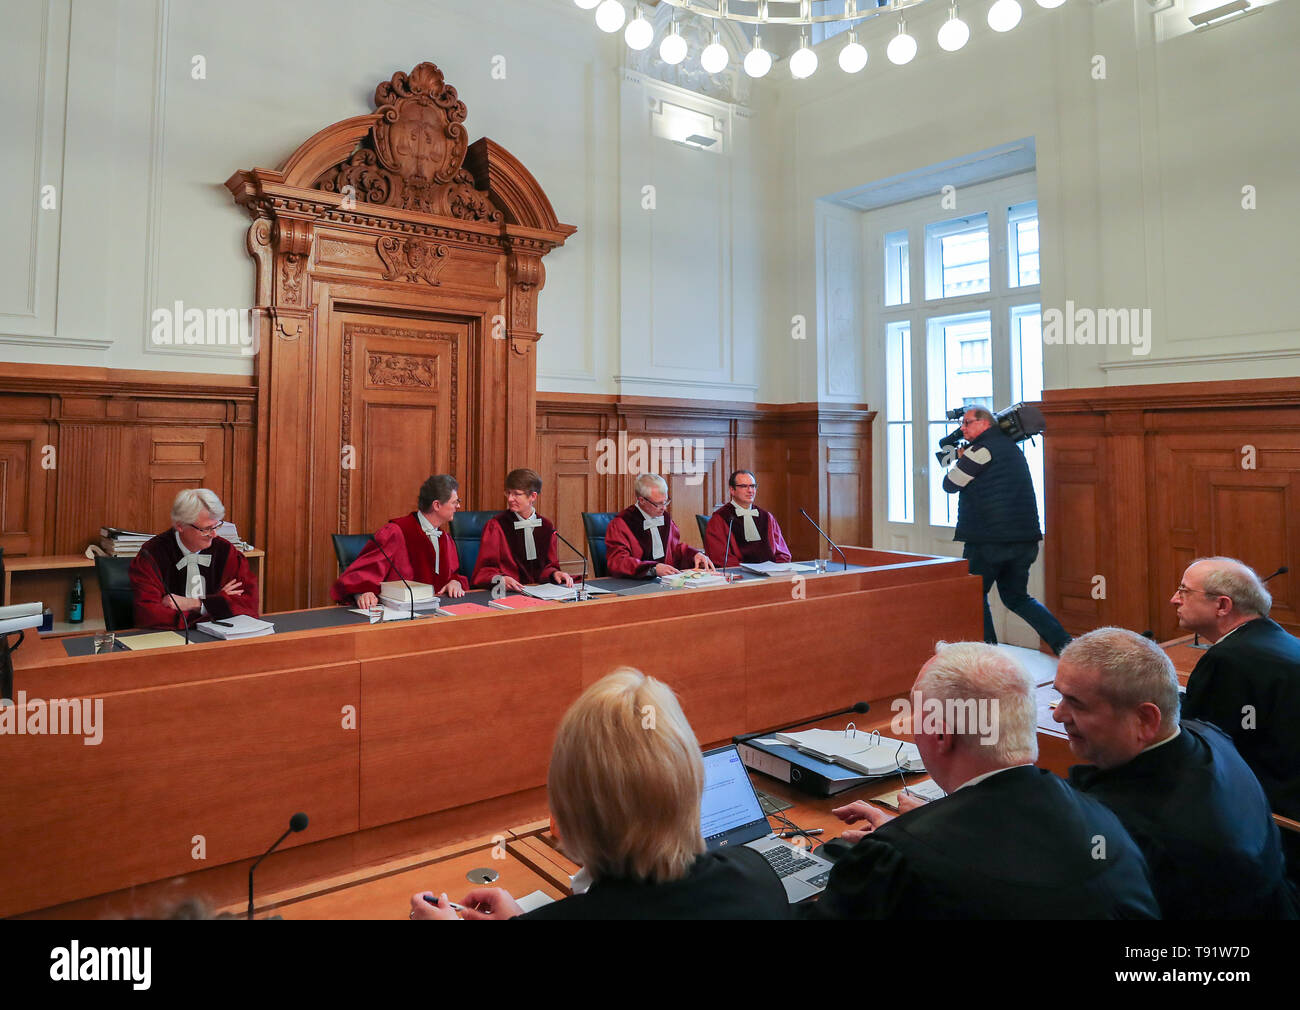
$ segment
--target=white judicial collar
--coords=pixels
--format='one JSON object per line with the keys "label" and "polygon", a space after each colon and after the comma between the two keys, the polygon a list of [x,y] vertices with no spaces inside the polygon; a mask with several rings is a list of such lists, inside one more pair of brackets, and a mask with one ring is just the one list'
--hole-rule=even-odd
{"label": "white judicial collar", "polygon": [[664,525],[665,516],[651,517],[637,504],[637,509],[644,518],[643,530],[648,530],[651,535],[651,560],[658,560],[664,558],[665,554],[663,543],[658,529]]}
{"label": "white judicial collar", "polygon": [[760,512],[756,507],[745,508],[732,499],[731,503],[737,515],[744,518],[743,531],[744,539],[748,542],[758,541],[760,537],[755,520]]}
{"label": "white judicial collar", "polygon": [[439,539],[443,532],[431,524],[422,513],[417,510],[416,513],[421,527],[432,543],[435,554],[435,561],[434,570],[435,574],[440,574],[440,558]]}
{"label": "white judicial collar", "polygon": [[513,525],[516,530],[522,530],[524,535],[526,560],[534,562],[537,558],[537,551],[534,536],[534,530],[542,525],[541,519],[534,510],[530,518],[525,519],[514,513],[518,519]]}
{"label": "white judicial collar", "polygon": [[187,569],[187,582],[186,597],[201,599],[205,597],[205,585],[203,576],[200,571],[200,567],[211,567],[212,555],[191,551],[183,544],[179,531],[174,531],[177,544],[182,554],[181,558],[176,565],[177,570]]}

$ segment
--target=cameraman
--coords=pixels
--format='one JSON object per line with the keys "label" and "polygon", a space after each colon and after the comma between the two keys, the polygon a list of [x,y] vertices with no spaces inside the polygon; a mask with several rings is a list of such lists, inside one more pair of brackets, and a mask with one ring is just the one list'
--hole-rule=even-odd
{"label": "cameraman", "polygon": [[1037,556],[1041,537],[1035,492],[1025,456],[995,422],[993,414],[980,406],[965,409],[961,423],[962,437],[969,443],[942,481],[944,492],[960,494],[954,540],[964,542],[963,557],[968,560],[970,571],[983,579],[985,642],[996,644],[997,639],[986,594],[996,582],[1002,603],[1028,623],[1058,656],[1071,639],[1057,619],[1027,592],[1029,570]]}

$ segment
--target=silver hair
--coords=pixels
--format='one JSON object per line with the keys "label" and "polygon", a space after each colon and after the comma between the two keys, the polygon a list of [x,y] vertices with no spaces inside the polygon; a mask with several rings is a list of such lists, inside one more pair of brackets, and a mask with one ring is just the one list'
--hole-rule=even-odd
{"label": "silver hair", "polygon": [[635,490],[638,495],[647,496],[650,488],[656,488],[662,491],[667,498],[668,492],[668,486],[666,480],[660,475],[649,473],[642,473],[635,478]]}
{"label": "silver hair", "polygon": [[[1038,754],[1036,684],[1033,678],[1015,658],[992,645],[974,642],[941,643],[937,643],[934,657],[926,664],[913,689],[921,694],[923,705],[929,697],[969,706],[997,702],[992,751],[999,764],[1006,766],[1036,761]],[[957,735],[962,746],[973,749],[984,745],[979,735],[967,725],[967,732]]]}
{"label": "silver hair", "polygon": [[1061,654],[1059,661],[1099,673],[1098,689],[1105,700],[1115,709],[1132,710],[1145,703],[1155,704],[1161,710],[1161,729],[1169,733],[1178,727],[1180,706],[1177,677],[1173,663],[1165,652],[1153,641],[1129,630],[1116,627],[1103,627],[1084,634],[1073,640]]}
{"label": "silver hair", "polygon": [[1191,565],[1207,562],[1217,565],[1205,574],[1203,590],[1211,596],[1227,596],[1232,602],[1234,609],[1244,615],[1267,617],[1271,611],[1272,597],[1255,571],[1236,559],[1220,556],[1197,558]]}
{"label": "silver hair", "polygon": [[206,488],[181,490],[176,496],[171,509],[171,522],[176,523],[193,523],[202,511],[206,509],[214,521],[222,521],[225,515],[225,507],[214,492]]}

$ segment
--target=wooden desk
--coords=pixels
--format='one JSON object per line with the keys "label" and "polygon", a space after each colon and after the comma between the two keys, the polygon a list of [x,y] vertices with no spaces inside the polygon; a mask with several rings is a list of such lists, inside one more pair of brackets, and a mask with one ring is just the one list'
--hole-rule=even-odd
{"label": "wooden desk", "polygon": [[544,782],[555,726],[581,689],[622,664],[639,666],[675,687],[700,740],[716,740],[834,710],[859,699],[903,695],[937,639],[979,639],[982,627],[980,585],[963,560],[848,548],[849,560],[868,571],[744,582],[733,586],[585,602],[537,610],[374,626],[353,626],[136,653],[68,658],[58,642],[31,642],[16,655],[16,691],[26,693],[30,717],[34,699],[102,699],[103,740],[95,747],[72,735],[1,736],[6,771],[0,782],[5,827],[0,859],[21,871],[0,876],[0,915],[11,915],[180,876],[202,880],[217,903],[239,901],[244,861],[266,849],[296,809],[308,812],[312,825],[273,856],[275,888],[345,871],[366,860],[459,836],[469,822],[490,832],[494,816],[518,817],[517,793],[544,817]]}

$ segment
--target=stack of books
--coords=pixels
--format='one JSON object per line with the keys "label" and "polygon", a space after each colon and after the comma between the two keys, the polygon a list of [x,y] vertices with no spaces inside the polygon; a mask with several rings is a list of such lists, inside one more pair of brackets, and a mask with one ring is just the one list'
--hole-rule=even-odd
{"label": "stack of books", "polygon": [[398,610],[409,611],[413,608],[416,612],[433,610],[439,607],[441,600],[435,595],[432,585],[414,581],[407,583],[399,581],[388,581],[380,584],[379,600],[385,607]]}
{"label": "stack of books", "polygon": [[109,526],[100,527],[99,544],[107,555],[118,557],[133,557],[137,555],[142,545],[152,538],[153,534],[141,533],[124,530]]}

